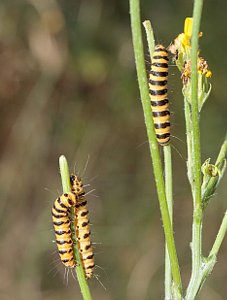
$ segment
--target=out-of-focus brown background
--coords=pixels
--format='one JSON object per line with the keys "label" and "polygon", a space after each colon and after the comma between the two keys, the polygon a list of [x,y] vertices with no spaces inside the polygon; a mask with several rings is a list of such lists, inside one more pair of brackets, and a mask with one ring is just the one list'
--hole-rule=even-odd
{"label": "out-of-focus brown background", "polygon": [[[51,206],[56,197],[62,193],[58,167],[58,156],[66,154],[72,172],[76,163],[76,170],[82,174],[89,156],[89,162],[83,176],[85,183],[90,183],[99,197],[88,195],[92,227],[92,240],[97,243],[95,247],[96,271],[107,291],[94,279],[89,282],[94,299],[117,300],[163,299],[163,233],[151,166],[143,117],[136,77],[131,37],[128,2],[123,0],[107,1],[96,0],[92,1],[69,0],[65,1],[45,0],[10,1],[2,0],[0,4],[0,99],[1,133],[0,164],[1,168],[0,193],[0,299],[5,300],[35,300],[80,299],[80,292],[77,284],[70,273],[68,287],[64,283],[64,269],[57,256],[51,220]],[[213,163],[225,134],[226,115],[225,111],[227,78],[226,74],[227,56],[227,20],[226,15],[227,3],[223,1],[209,1],[205,3],[201,28],[204,33],[201,43],[202,54],[208,62],[213,74],[212,82],[213,88],[211,95],[203,110],[201,122],[202,160],[211,156]],[[186,286],[190,275],[190,251],[192,202],[185,169],[186,157],[185,131],[180,76],[175,66],[170,66],[169,94],[172,114],[173,153],[175,224],[175,234],[184,285]],[[142,1],[142,19],[152,19],[157,41],[167,46],[183,29],[184,18],[192,13],[192,1],[157,1]],[[217,265],[198,298],[202,300],[225,300],[227,292],[227,245],[225,240],[219,253]],[[226,206],[227,190],[222,181],[216,196],[210,204],[205,214],[203,247],[205,255],[210,250]]]}

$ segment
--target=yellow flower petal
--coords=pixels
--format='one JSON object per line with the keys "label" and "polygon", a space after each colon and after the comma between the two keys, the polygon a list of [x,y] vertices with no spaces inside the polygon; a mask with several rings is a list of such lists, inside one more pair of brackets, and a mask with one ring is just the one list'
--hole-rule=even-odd
{"label": "yellow flower petal", "polygon": [[188,16],[185,20],[184,27],[184,33],[188,39],[190,39],[192,35],[192,28],[193,22],[193,18],[189,17]]}

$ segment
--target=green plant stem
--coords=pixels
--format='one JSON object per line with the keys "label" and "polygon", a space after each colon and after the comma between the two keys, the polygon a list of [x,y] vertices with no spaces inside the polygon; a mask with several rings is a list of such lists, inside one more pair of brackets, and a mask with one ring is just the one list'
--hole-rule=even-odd
{"label": "green plant stem", "polygon": [[[168,146],[163,147],[164,155],[165,180],[165,187],[166,197],[168,208],[171,224],[172,222],[172,209],[173,211],[172,205],[173,201],[172,196],[172,165],[171,152],[171,148],[168,144]],[[167,243],[165,246],[165,299],[172,299],[173,295],[172,294],[172,283],[171,266],[169,257]],[[147,20],[143,22],[143,23],[146,33],[149,50],[150,57],[154,56],[153,55],[154,49],[154,41],[155,43],[153,30],[151,24],[149,20]]]}
{"label": "green plant stem", "polygon": [[192,39],[191,62],[191,100],[192,138],[192,146],[191,159],[189,160],[191,164],[190,168],[192,171],[192,180],[191,185],[193,197],[193,214],[192,237],[192,241],[191,245],[192,251],[192,272],[190,281],[188,289],[195,289],[194,285],[196,284],[201,266],[202,252],[201,240],[202,236],[202,221],[203,215],[202,211],[201,190],[201,165],[200,142],[199,113],[198,100],[198,73],[197,69],[198,47],[198,37],[201,18],[203,2],[202,0],[194,0],[193,19]]}
{"label": "green plant stem", "polygon": [[201,209],[201,165],[200,142],[199,114],[198,103],[198,73],[197,68],[198,46],[198,37],[201,17],[203,0],[195,0],[194,4],[193,19],[192,45],[191,56],[191,102],[192,130],[192,149],[193,177],[194,183],[193,188],[194,200],[196,208]]}
{"label": "green plant stem", "polygon": [[218,252],[225,236],[227,229],[227,211],[226,211],[224,216],[219,230],[213,246],[207,259],[203,258],[199,272],[198,271],[196,279],[194,282],[192,287],[187,290],[187,294],[186,295],[185,300],[194,300],[202,286],[204,282],[208,276],[212,271],[216,262]]}
{"label": "green plant stem", "polygon": [[193,284],[193,288],[188,290],[186,295],[185,300],[195,300],[203,284],[208,276],[211,272],[214,266],[216,261],[216,257],[214,256],[208,259],[204,259],[201,266],[200,272],[197,273],[197,276],[195,281]]}
{"label": "green plant stem", "polygon": [[[92,300],[87,280],[86,279],[81,260],[78,248],[77,240],[76,235],[75,226],[74,222],[71,222],[71,227],[73,243],[73,250],[75,259],[77,263],[76,270],[78,280],[82,295],[84,300]],[[63,193],[67,193],[71,192],[71,188],[69,172],[68,164],[66,159],[65,156],[61,155],[59,159],[59,164],[62,183],[63,191]],[[71,216],[74,221],[74,212],[72,208],[71,212]]]}
{"label": "green plant stem", "polygon": [[155,46],[155,42],[153,30],[151,24],[149,20],[145,20],[143,23],[144,28],[145,28],[147,39],[149,50],[150,57],[154,56],[153,55],[154,50]]}
{"label": "green plant stem", "polygon": [[[171,222],[172,225],[173,221],[172,222],[173,215],[173,206],[172,185],[172,165],[171,150],[171,146],[169,145],[164,147],[163,146],[164,156],[165,176],[165,186],[166,196],[169,214]],[[171,268],[168,251],[167,245],[166,244],[165,257],[165,299],[172,299],[172,281]]]}
{"label": "green plant stem", "polygon": [[[136,65],[138,79],[141,98],[147,132],[151,156],[153,164],[153,168],[159,202],[161,213],[165,236],[166,241],[169,253],[170,260],[173,278],[174,286],[178,291],[178,295],[182,294],[181,278],[173,233],[173,232],[168,210],[168,208],[165,193],[164,179],[162,173],[161,159],[160,158],[159,150],[155,134],[154,126],[148,90],[146,71],[145,70],[144,55],[142,39],[141,24],[140,13],[139,0],[130,0],[131,25],[132,31],[133,43]],[[181,299],[179,295],[178,299]]]}
{"label": "green plant stem", "polygon": [[61,179],[62,183],[63,193],[67,193],[71,192],[71,188],[70,179],[69,170],[67,161],[64,155],[61,155],[59,158],[59,164]]}
{"label": "green plant stem", "polygon": [[[192,63],[191,88],[191,99],[185,99],[186,130],[190,137],[187,137],[188,145],[188,171],[193,197],[193,214],[192,237],[192,241],[191,245],[192,251],[192,272],[186,295],[185,300],[194,300],[198,294],[204,282],[213,269],[216,262],[216,256],[223,240],[227,229],[227,218],[226,213],[224,217],[216,239],[208,258],[204,258],[202,255],[202,221],[203,217],[201,187],[201,172],[200,141],[199,118],[198,95],[198,73],[197,69],[198,47],[198,36],[202,10],[203,2],[202,0],[194,0],[193,22],[192,43],[191,59]],[[216,163],[224,160],[223,156],[226,151],[226,147],[224,143]],[[190,104],[191,102],[191,111],[190,108]],[[192,135],[190,134],[190,128]]]}
{"label": "green plant stem", "polygon": [[217,165],[221,162],[222,162],[225,157],[226,159],[227,153],[227,135],[226,133],[225,139],[222,145],[218,156],[216,160],[215,165]]}
{"label": "green plant stem", "polygon": [[192,185],[193,180],[192,179],[192,144],[191,123],[191,118],[190,105],[188,100],[185,96],[184,103],[185,118],[186,124],[186,129],[187,147],[187,174],[190,185]]}
{"label": "green plant stem", "polygon": [[224,238],[227,231],[227,211],[226,211],[224,216],[219,230],[216,238],[212,248],[210,252],[209,257],[214,255],[217,256],[219,250],[222,242]]}

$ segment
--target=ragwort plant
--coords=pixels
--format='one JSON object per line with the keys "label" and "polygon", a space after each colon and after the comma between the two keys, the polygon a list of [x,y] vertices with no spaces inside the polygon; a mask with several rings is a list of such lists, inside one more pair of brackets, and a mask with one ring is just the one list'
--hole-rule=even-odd
{"label": "ragwort plant", "polygon": [[[140,93],[152,162],[158,197],[162,219],[166,243],[165,274],[165,300],[172,300],[180,299],[191,300],[195,299],[199,292],[204,282],[212,270],[216,262],[217,255],[225,235],[227,228],[227,211],[225,213],[215,240],[208,256],[206,258],[202,252],[202,228],[204,211],[215,192],[218,185],[225,171],[226,167],[227,139],[223,142],[215,164],[211,164],[209,157],[202,165],[201,160],[200,137],[200,130],[199,126],[200,116],[204,104],[207,100],[211,91],[211,85],[208,80],[212,75],[207,63],[200,54],[198,48],[198,41],[202,34],[199,30],[203,3],[202,0],[194,0],[193,18],[186,18],[185,23],[184,32],[178,35],[169,48],[173,55],[177,66],[181,74],[182,82],[183,86],[182,90],[184,101],[185,120],[186,124],[187,158],[187,173],[192,195],[193,207],[192,242],[191,240],[192,263],[191,277],[187,288],[183,289],[181,282],[181,277],[174,237],[172,223],[172,173],[171,150],[170,145],[162,147],[164,154],[164,164],[165,178],[163,178],[163,172],[158,145],[155,134],[154,122],[152,116],[145,65],[141,24],[139,0],[130,0],[131,25],[136,66]],[[144,26],[146,31],[150,55],[152,57],[155,45],[152,28],[149,21],[144,21]]]}

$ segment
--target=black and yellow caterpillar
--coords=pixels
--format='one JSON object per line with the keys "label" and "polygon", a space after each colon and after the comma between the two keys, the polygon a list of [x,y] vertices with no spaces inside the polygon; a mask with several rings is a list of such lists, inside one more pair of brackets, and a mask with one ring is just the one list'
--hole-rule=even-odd
{"label": "black and yellow caterpillar", "polygon": [[65,267],[70,268],[74,268],[76,265],[76,261],[74,257],[73,250],[73,243],[71,231],[70,226],[70,209],[74,207],[75,217],[74,221],[76,232],[76,237],[78,242],[78,246],[82,264],[87,279],[92,277],[95,265],[94,264],[94,257],[92,245],[90,238],[91,233],[90,228],[88,216],[87,203],[85,197],[85,193],[82,181],[77,175],[71,174],[70,179],[72,192],[63,194],[62,196],[57,198],[54,203],[52,209],[52,216],[57,245],[60,258]]}
{"label": "black and yellow caterpillar", "polygon": [[72,268],[76,266],[76,262],[74,258],[73,251],[73,243],[70,226],[70,218],[69,216],[70,208],[76,205],[77,201],[77,196],[73,193],[66,193],[57,198],[54,203],[52,209],[52,216],[57,245],[60,258],[63,264],[67,267]]}
{"label": "black and yellow caterpillar", "polygon": [[83,186],[82,180],[76,175],[72,174],[70,177],[72,192],[76,194],[79,197],[75,206],[75,223],[76,233],[81,260],[86,277],[88,279],[92,277],[95,265],[94,262],[94,257],[91,239],[90,238],[91,233],[90,228],[88,215],[87,202],[85,198],[85,192]]}
{"label": "black and yellow caterpillar", "polygon": [[159,44],[155,46],[154,53],[152,59],[151,69],[149,75],[149,91],[151,103],[155,129],[156,136],[159,144],[162,146],[168,145],[170,138],[170,119],[169,104],[167,92],[168,70],[168,52],[165,47]]}

